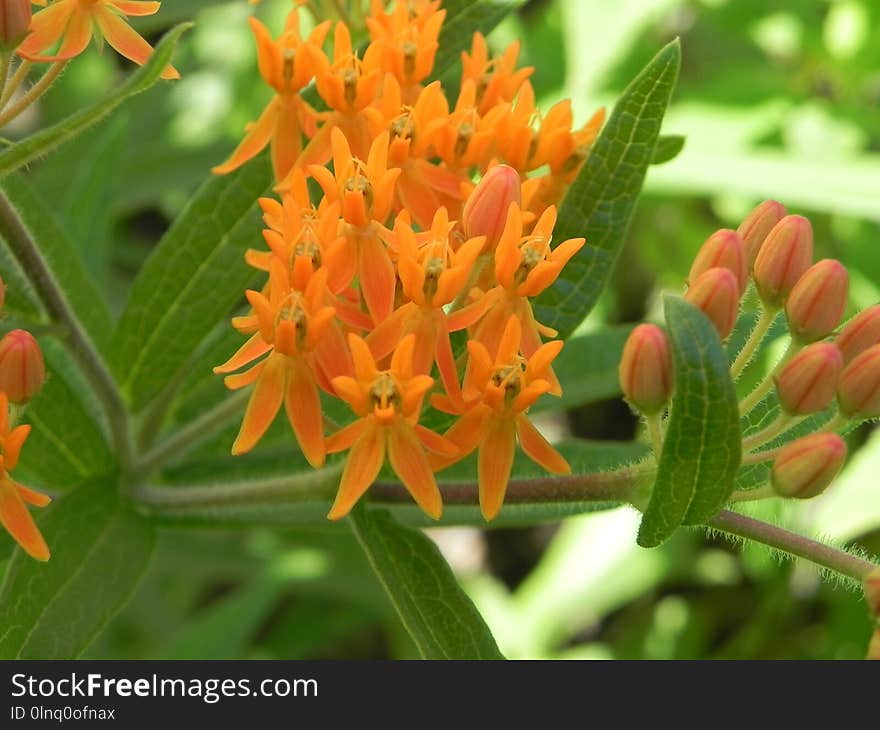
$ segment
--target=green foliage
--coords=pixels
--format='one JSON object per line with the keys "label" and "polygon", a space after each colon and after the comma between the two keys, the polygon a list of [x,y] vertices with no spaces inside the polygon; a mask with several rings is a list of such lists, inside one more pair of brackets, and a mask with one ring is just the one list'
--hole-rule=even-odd
{"label": "green foliage", "polygon": [[708,519],[722,507],[732,492],[734,478],[740,463],[740,436],[737,397],[729,375],[727,358],[713,326],[703,313],[682,299],[669,296],[665,301],[666,322],[673,351],[675,367],[675,390],[656,480],[637,540],[644,547],[653,547],[663,542],[682,524],[698,524]]}
{"label": "green foliage", "polygon": [[153,547],[154,528],[119,498],[113,480],[100,479],[58,500],[38,523],[49,544],[61,547],[48,563],[38,563],[19,550],[12,557],[0,594],[0,655],[5,659],[72,659],[78,657],[102,628],[125,604],[147,567]]}
{"label": "green foliage", "polygon": [[504,659],[483,619],[459,586],[448,565],[435,545],[424,534],[399,526],[388,513],[359,507],[351,515],[350,524],[373,569],[423,658],[428,659]]}

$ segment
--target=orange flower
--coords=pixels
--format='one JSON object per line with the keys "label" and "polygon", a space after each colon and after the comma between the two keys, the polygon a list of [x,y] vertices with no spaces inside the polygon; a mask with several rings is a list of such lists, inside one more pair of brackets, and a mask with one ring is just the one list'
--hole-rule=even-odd
{"label": "orange flower", "polygon": [[[373,356],[379,361],[390,354],[403,336],[410,334],[414,336],[412,369],[419,374],[429,374],[435,359],[438,365],[440,376],[448,394],[454,398],[460,396],[457,370],[449,338],[450,331],[444,307],[452,302],[468,282],[472,269],[485,241],[483,237],[473,238],[465,242],[455,252],[450,244],[451,227],[445,207],[436,212],[426,243],[420,246],[415,233],[403,216],[399,217],[393,230],[398,257],[398,273],[407,302],[403,304],[373,330],[367,338]],[[468,324],[460,319],[458,327],[462,329]]]}
{"label": "orange flower", "polygon": [[[136,0],[57,0],[33,16],[31,24],[31,33],[18,49],[19,55],[33,61],[52,61],[67,60],[81,54],[88,45],[93,33],[104,39],[120,54],[140,65],[144,64],[152,52],[152,47],[124,21],[124,16],[145,16],[155,14],[160,8],[161,3]],[[175,79],[181,76],[170,64],[162,73],[162,78]],[[60,46],[54,55],[41,55],[60,41]],[[47,6],[46,0],[33,0],[36,5]]]}
{"label": "orange flower", "polygon": [[310,277],[303,292],[291,287],[291,276],[278,259],[270,263],[268,296],[255,291],[245,292],[255,314],[237,320],[236,327],[256,333],[224,364],[215,368],[215,373],[231,373],[270,353],[244,373],[226,376],[225,383],[229,389],[238,389],[256,383],[248,405],[239,434],[232,448],[232,453],[238,455],[251,450],[263,436],[284,403],[289,420],[305,457],[315,468],[323,465],[325,458],[322,413],[317,384],[319,370],[335,375],[348,370],[338,347],[333,347],[334,333],[341,337],[333,321],[335,309],[324,304],[326,293],[326,269],[320,269]]}
{"label": "orange flower", "polygon": [[8,472],[14,469],[19,459],[20,451],[30,431],[30,425],[21,425],[10,429],[9,414],[9,403],[5,393],[0,392],[0,522],[21,547],[32,557],[41,561],[47,561],[50,557],[50,551],[25,505],[29,504],[40,507],[46,506],[51,501],[49,497],[29,489],[14,481]]}
{"label": "orange flower", "polygon": [[418,424],[424,397],[434,381],[429,375],[414,374],[412,364],[416,336],[410,335],[402,340],[393,354],[389,370],[379,371],[365,341],[351,333],[348,339],[355,363],[356,377],[337,377],[332,382],[339,397],[346,401],[360,418],[327,439],[327,452],[334,453],[351,449],[344,469],[336,499],[328,515],[331,520],[339,519],[348,513],[377,477],[387,455],[390,465],[420,507],[432,518],[439,519],[442,512],[442,499],[425,449],[449,459],[456,454],[455,446],[439,435]]}
{"label": "orange flower", "polygon": [[387,132],[380,134],[372,144],[366,164],[355,158],[343,133],[334,127],[332,135],[334,173],[322,166],[312,165],[308,169],[325,193],[321,206],[340,204],[344,227],[345,244],[339,256],[340,267],[334,274],[336,284],[349,285],[357,275],[363,296],[374,322],[381,322],[389,316],[393,308],[396,282],[394,268],[384,239],[388,234],[384,224],[391,212],[395,183],[400,173],[400,168],[387,169],[389,136]]}
{"label": "orange flower", "polygon": [[513,315],[506,323],[494,360],[484,345],[476,341],[468,342],[469,361],[463,391],[467,406],[455,409],[447,398],[435,397],[431,402],[438,408],[463,415],[444,436],[460,450],[455,457],[434,456],[431,463],[437,469],[442,469],[478,448],[478,479],[481,511],[487,520],[495,519],[502,506],[513,463],[516,441],[531,459],[552,473],[570,473],[570,467],[566,461],[537,430],[526,415],[529,408],[540,396],[551,391],[552,386],[548,377],[552,361],[562,349],[562,341],[552,341],[543,345],[527,360],[520,356],[522,329],[518,319]]}
{"label": "orange flower", "polygon": [[484,36],[480,33],[474,33],[471,53],[462,53],[462,90],[467,82],[473,83],[476,92],[475,99],[480,114],[485,114],[496,105],[506,103],[513,100],[523,84],[533,72],[533,67],[516,68],[520,45],[518,41],[511,43],[501,56],[493,59],[489,57],[488,45]]}
{"label": "orange flower", "polygon": [[321,47],[330,26],[330,21],[317,25],[305,41],[300,35],[298,11],[294,10],[288,16],[284,32],[277,40],[273,40],[267,27],[255,18],[248,19],[257,44],[259,70],[264,80],[277,92],[256,122],[252,123],[245,138],[227,161],[212,170],[218,174],[227,174],[259,154],[271,142],[272,158],[276,180],[283,180],[293,167],[302,150],[302,135],[314,136],[316,129],[315,111],[301,98],[299,91],[312,80],[319,58],[323,58]]}

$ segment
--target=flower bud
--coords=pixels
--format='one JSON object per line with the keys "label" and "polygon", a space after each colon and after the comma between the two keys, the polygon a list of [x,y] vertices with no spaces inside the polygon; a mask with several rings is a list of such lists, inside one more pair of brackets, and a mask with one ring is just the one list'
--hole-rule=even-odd
{"label": "flower bud", "polygon": [[11,51],[17,48],[28,34],[31,18],[31,0],[0,0],[0,51]]}
{"label": "flower bud", "polygon": [[519,174],[514,168],[501,163],[490,168],[470,194],[464,206],[462,216],[462,226],[466,238],[486,236],[486,250],[494,250],[503,232],[510,206],[514,202],[521,206],[521,182]]}
{"label": "flower bud", "polygon": [[782,305],[797,282],[810,266],[813,255],[813,234],[810,222],[802,216],[790,215],[780,220],[767,236],[757,255],[754,266],[754,277],[759,295],[766,305],[776,308]]}
{"label": "flower bud", "polygon": [[711,235],[702,246],[696,256],[689,273],[688,281],[692,282],[708,269],[718,267],[731,270],[735,275],[739,284],[740,295],[744,292],[748,283],[748,272],[744,246],[738,233],[728,229],[722,229]]}
{"label": "flower bud", "polygon": [[841,375],[838,387],[838,401],[841,413],[848,417],[865,419],[880,416],[880,345],[874,345],[853,359],[844,369]]}
{"label": "flower bud", "polygon": [[838,348],[831,343],[819,342],[807,347],[789,361],[775,378],[777,392],[782,408],[788,413],[794,415],[803,415],[817,413],[828,407],[834,399],[838,383],[843,367],[843,358]]}
{"label": "flower bud", "polygon": [[29,401],[41,388],[45,380],[45,368],[43,356],[39,346],[30,333],[21,329],[10,331],[0,341],[0,392],[5,392],[11,402],[20,404]]}
{"label": "flower bud", "polygon": [[870,573],[864,582],[864,590],[867,603],[872,616],[880,619],[880,567]]}
{"label": "flower bud", "polygon": [[767,236],[777,223],[785,216],[787,211],[783,205],[773,200],[763,202],[753,209],[743,221],[737,230],[743,242],[745,249],[747,264],[750,271],[753,267],[758,253]]}
{"label": "flower bud", "polygon": [[673,386],[673,367],[670,347],[666,333],[656,325],[642,324],[634,329],[626,342],[619,367],[619,377],[622,390],[627,400],[644,413],[652,414],[661,410],[670,398]]}
{"label": "flower bud", "polygon": [[862,311],[849,320],[837,337],[835,342],[843,354],[844,362],[848,363],[870,347],[876,344],[880,344],[880,303]]}
{"label": "flower bud", "polygon": [[777,494],[784,497],[806,499],[814,497],[822,493],[838,474],[846,458],[847,450],[845,442],[839,435],[831,433],[816,433],[796,440],[783,447],[774,461],[771,472],[771,483]]}
{"label": "flower bud", "polygon": [[740,293],[738,281],[734,273],[727,268],[711,268],[704,272],[692,282],[685,295],[685,299],[703,311],[714,325],[722,340],[728,337],[734,326],[738,315]]}
{"label": "flower bud", "polygon": [[786,313],[791,334],[798,342],[811,342],[827,337],[839,324],[847,305],[849,279],[846,268],[838,261],[831,259],[824,259],[811,266],[797,282],[791,292],[786,303]]}

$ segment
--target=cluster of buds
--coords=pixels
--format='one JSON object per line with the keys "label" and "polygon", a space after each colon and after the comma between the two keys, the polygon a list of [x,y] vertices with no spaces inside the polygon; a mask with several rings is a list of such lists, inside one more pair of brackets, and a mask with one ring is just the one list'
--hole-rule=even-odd
{"label": "cluster of buds", "polygon": [[[40,390],[45,380],[45,367],[42,353],[34,337],[28,331],[18,329],[7,332],[0,340],[0,523],[29,555],[39,560],[49,560],[49,550],[25,505],[44,506],[50,502],[49,498],[16,482],[9,474],[18,464],[21,449],[30,432],[30,426],[15,424],[22,410]],[[0,308],[5,301],[5,286],[0,280]]]}
{"label": "cluster of buds", "polygon": [[[556,104],[543,119],[535,108],[529,68],[517,68],[518,45],[492,59],[483,36],[475,34],[471,51],[462,55],[463,77],[457,102],[451,107],[439,82],[428,83],[445,14],[436,0],[398,0],[386,11],[385,2],[373,0],[367,22],[371,41],[362,55],[354,50],[348,25],[321,23],[303,37],[295,8],[277,40],[256,18],[250,21],[257,42],[260,73],[276,94],[239,147],[215,173],[229,173],[269,146],[279,198],[262,198],[268,250],[249,250],[245,261],[268,276],[262,290],[246,292],[250,310],[232,322],[249,339],[229,361],[216,368],[230,388],[254,387],[233,452],[240,455],[255,447],[283,405],[299,446],[312,467],[322,467],[328,454],[349,451],[330,519],[344,517],[376,479],[386,460],[421,508],[434,519],[441,516],[442,497],[434,474],[476,451],[481,510],[488,520],[501,510],[517,443],[528,456],[551,472],[565,473],[570,466],[528,420],[528,409],[541,395],[562,393],[551,364],[562,348],[554,331],[535,320],[530,300],[550,286],[585,241],[576,238],[551,246],[557,202],[582,165],[601,122],[601,113],[580,130],[572,130],[570,102]],[[357,419],[327,436],[320,394],[347,402]],[[419,423],[428,405],[455,418],[443,435]],[[312,80],[328,111],[315,111],[300,93]],[[456,354],[449,336],[466,333],[466,350]],[[332,29],[332,55],[322,50]]]}
{"label": "cluster of buds", "polygon": [[[776,317],[784,312],[790,336],[789,350],[773,371],[739,406],[744,417],[775,388],[781,414],[771,426],[744,439],[744,464],[772,460],[771,483],[777,495],[805,499],[821,493],[838,474],[846,458],[846,443],[834,430],[847,422],[880,417],[880,304],[862,311],[840,329],[848,300],[848,272],[838,260],[826,259],[813,263],[813,234],[810,222],[802,216],[790,215],[780,203],[768,200],[755,208],[735,231],[726,229],[713,233],[700,248],[690,269],[685,299],[704,312],[722,340],[727,339],[740,319],[740,302],[752,285],[763,311],[731,369],[734,380],[748,364]],[[661,418],[672,392],[671,360],[668,339],[661,328],[643,324],[633,331],[624,349],[619,371],[622,390],[630,404],[650,418]],[[777,449],[758,449],[806,418],[835,408],[837,414],[820,432],[807,435]]]}

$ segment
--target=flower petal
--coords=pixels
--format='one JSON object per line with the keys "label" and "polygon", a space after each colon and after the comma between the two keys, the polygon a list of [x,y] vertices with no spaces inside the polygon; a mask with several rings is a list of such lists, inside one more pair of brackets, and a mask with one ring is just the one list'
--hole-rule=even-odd
{"label": "flower petal", "polygon": [[252,449],[268,429],[280,409],[284,394],[284,383],[287,365],[285,356],[274,354],[267,359],[248,404],[239,434],[232,447],[233,455],[243,454]]}
{"label": "flower petal", "polygon": [[[142,66],[154,51],[149,43],[136,32],[123,18],[106,8],[102,8],[94,12],[94,17],[105,39],[119,54]],[[180,77],[179,72],[170,65],[163,70],[161,77],[165,79],[176,79]]]}
{"label": "flower petal", "polygon": [[64,33],[72,14],[76,8],[75,2],[57,2],[32,16],[30,28],[31,32],[19,47],[18,53],[25,58],[29,58],[55,45]]}
{"label": "flower petal", "polygon": [[361,289],[368,309],[375,323],[379,324],[389,316],[393,310],[394,302],[396,279],[393,266],[384,243],[375,235],[370,235],[361,239],[358,252],[358,272]]}
{"label": "flower petal", "polygon": [[403,419],[398,418],[390,430],[388,444],[388,456],[393,469],[419,506],[433,519],[439,519],[442,513],[442,499],[424,449],[415,432]]}
{"label": "flower petal", "polygon": [[481,511],[486,520],[494,519],[502,507],[512,467],[515,448],[515,424],[512,419],[500,417],[490,420],[479,450],[478,461],[479,494]]}
{"label": "flower petal", "polygon": [[325,441],[323,431],[323,416],[320,399],[314,377],[307,364],[301,358],[290,369],[285,397],[285,407],[290,422],[305,457],[313,468],[320,468],[325,463]]}
{"label": "flower petal", "polygon": [[273,133],[278,112],[277,103],[273,101],[266,108],[256,122],[249,126],[246,136],[228,159],[223,163],[211,169],[214,174],[226,174],[236,169],[257,155],[268,145]]}
{"label": "flower petal", "polygon": [[366,492],[378,475],[384,460],[386,437],[386,429],[377,426],[371,422],[367,422],[361,434],[353,446],[345,466],[335,501],[328,515],[329,520],[337,520],[347,515],[362,495]]}
{"label": "flower petal", "polygon": [[130,16],[147,16],[152,15],[158,12],[161,6],[161,2],[144,0],[108,0],[110,5],[115,7],[124,14]]}
{"label": "flower petal", "polygon": [[520,446],[529,457],[548,471],[558,474],[566,474],[571,472],[570,466],[564,458],[542,435],[525,415],[521,415],[517,418],[516,425]]}
{"label": "flower petal", "polygon": [[255,334],[225,363],[214,368],[213,371],[216,374],[221,374],[233,372],[250,363],[272,349],[272,345],[266,343],[259,334]]}
{"label": "flower petal", "polygon": [[13,480],[13,483],[22,499],[25,503],[40,507],[44,507],[52,502],[52,498],[44,494],[31,489],[20,484]]}
{"label": "flower petal", "polygon": [[361,419],[349,424],[330,436],[326,440],[326,449],[327,453],[337,453],[351,448],[355,441],[359,438],[367,424],[366,419]]}
{"label": "flower petal", "polygon": [[41,561],[47,561],[50,557],[50,551],[27,509],[21,496],[14,483],[8,477],[0,480],[0,522],[21,547],[32,557]]}

